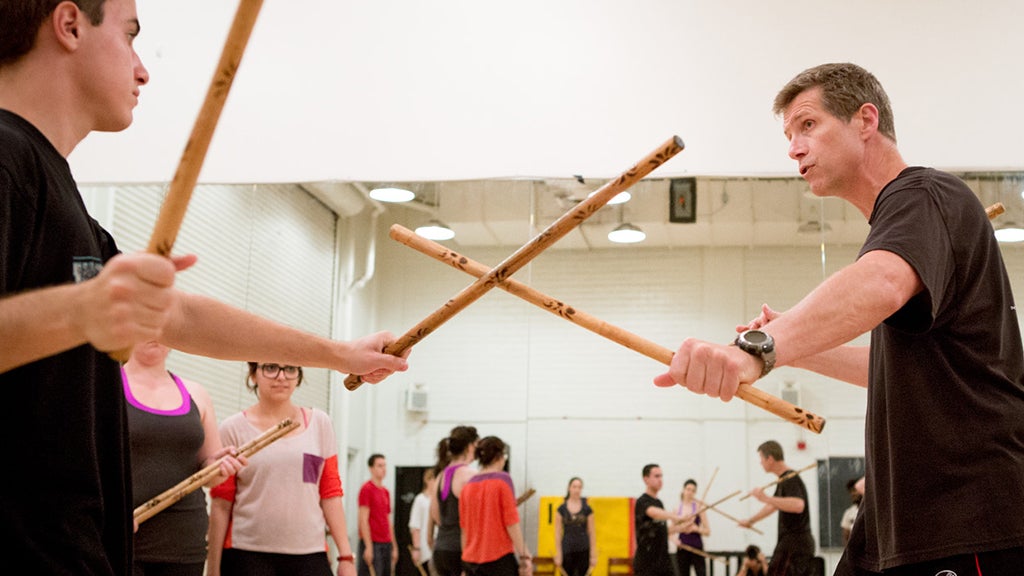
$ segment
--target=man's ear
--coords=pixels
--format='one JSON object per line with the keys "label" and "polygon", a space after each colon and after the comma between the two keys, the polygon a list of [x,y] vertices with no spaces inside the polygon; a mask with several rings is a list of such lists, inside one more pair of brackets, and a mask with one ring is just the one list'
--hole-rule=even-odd
{"label": "man's ear", "polygon": [[857,112],[855,116],[861,124],[860,129],[862,137],[866,138],[878,131],[879,121],[879,113],[877,107],[871,103],[864,103]]}
{"label": "man's ear", "polygon": [[85,21],[85,16],[74,2],[64,1],[57,5],[51,16],[50,25],[57,43],[68,50],[74,50],[78,46],[81,29]]}

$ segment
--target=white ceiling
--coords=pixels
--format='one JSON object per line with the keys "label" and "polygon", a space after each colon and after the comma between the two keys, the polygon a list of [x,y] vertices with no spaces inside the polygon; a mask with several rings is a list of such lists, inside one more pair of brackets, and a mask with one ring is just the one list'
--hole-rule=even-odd
{"label": "white ceiling", "polygon": [[[869,230],[865,217],[845,201],[834,198],[814,198],[801,178],[696,178],[696,223],[674,223],[669,221],[670,179],[649,178],[629,189],[633,199],[622,205],[605,206],[554,245],[551,249],[589,249],[623,247],[607,240],[607,233],[624,221],[643,229],[648,238],[637,247],[751,246],[777,245],[860,244]],[[385,220],[415,227],[435,217],[456,231],[455,239],[445,243],[461,246],[522,246],[592,192],[604,185],[603,181],[567,179],[510,179],[401,183],[416,193],[417,199],[407,204],[376,204],[385,211]],[[999,219],[1024,221],[1024,206],[1019,195],[1024,178],[1022,173],[962,175],[986,206],[1001,200],[1009,211]],[[366,194],[376,183],[304,183],[303,187],[340,214],[353,217],[374,203]],[[820,222],[823,213],[827,229],[823,232],[813,224]]]}

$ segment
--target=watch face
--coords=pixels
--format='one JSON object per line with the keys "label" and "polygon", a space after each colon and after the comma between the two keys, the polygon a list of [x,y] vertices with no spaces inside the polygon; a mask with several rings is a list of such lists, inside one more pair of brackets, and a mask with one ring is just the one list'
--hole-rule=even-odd
{"label": "watch face", "polygon": [[767,334],[763,332],[755,330],[752,330],[745,333],[743,337],[746,341],[752,344],[759,345],[765,343],[768,339]]}

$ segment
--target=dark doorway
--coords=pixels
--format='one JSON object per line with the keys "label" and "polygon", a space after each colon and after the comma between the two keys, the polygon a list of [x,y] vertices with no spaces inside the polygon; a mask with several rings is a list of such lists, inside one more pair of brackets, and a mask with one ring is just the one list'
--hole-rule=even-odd
{"label": "dark doorway", "polygon": [[424,472],[430,467],[422,466],[413,466],[409,467],[396,467],[394,492],[395,496],[394,525],[395,535],[399,551],[399,557],[396,569],[396,576],[421,576],[413,562],[408,548],[411,543],[411,536],[408,525],[412,504],[417,494],[422,491],[422,480]]}

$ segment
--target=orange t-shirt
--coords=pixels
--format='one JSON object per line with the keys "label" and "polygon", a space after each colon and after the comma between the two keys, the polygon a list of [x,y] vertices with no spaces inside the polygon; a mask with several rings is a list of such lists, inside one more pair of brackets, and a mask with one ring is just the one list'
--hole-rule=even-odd
{"label": "orange t-shirt", "polygon": [[515,551],[507,527],[518,523],[519,519],[511,477],[506,472],[493,472],[482,474],[478,474],[468,481],[462,490],[459,507],[461,529],[465,537],[465,545],[462,552],[463,561],[475,563],[491,562]]}

